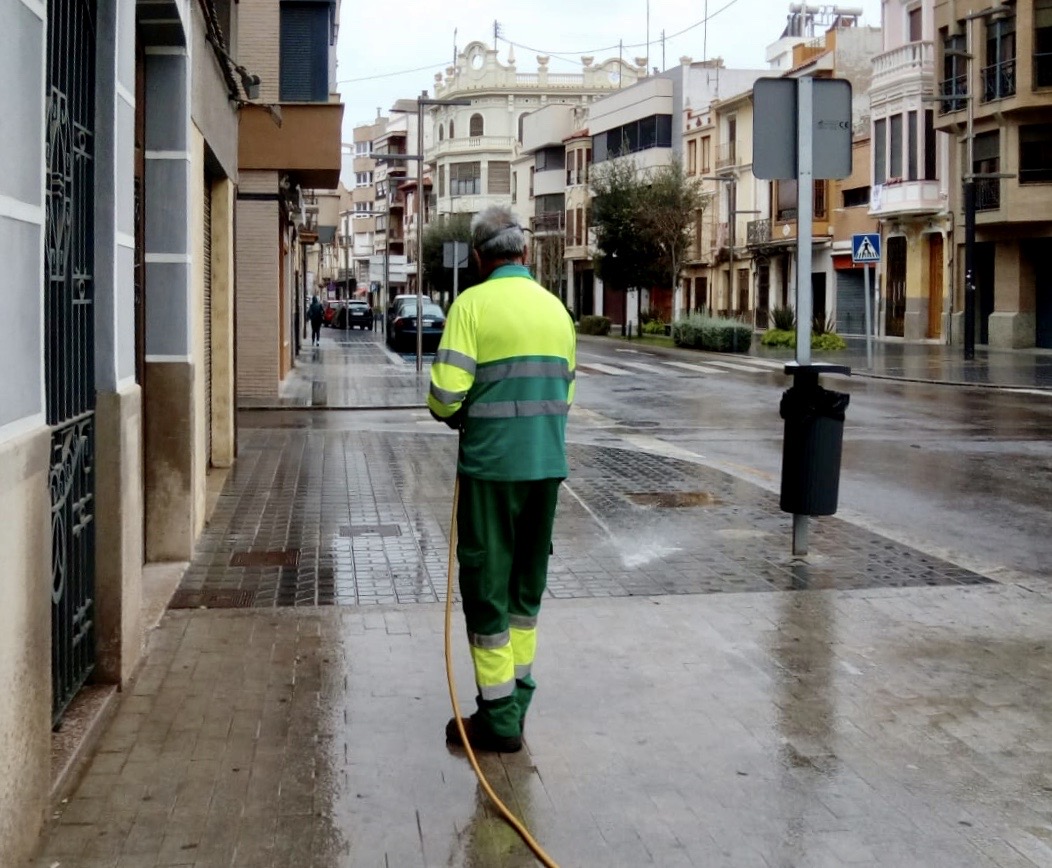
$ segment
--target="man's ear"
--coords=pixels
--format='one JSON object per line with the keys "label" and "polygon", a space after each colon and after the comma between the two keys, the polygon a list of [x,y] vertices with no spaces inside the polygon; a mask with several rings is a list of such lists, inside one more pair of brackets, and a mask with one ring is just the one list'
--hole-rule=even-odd
{"label": "man's ear", "polygon": [[527,244],[523,247],[522,260],[524,265],[528,265],[530,260],[529,259],[529,245]]}
{"label": "man's ear", "polygon": [[471,258],[477,270],[481,270],[481,259],[476,249],[471,249]]}

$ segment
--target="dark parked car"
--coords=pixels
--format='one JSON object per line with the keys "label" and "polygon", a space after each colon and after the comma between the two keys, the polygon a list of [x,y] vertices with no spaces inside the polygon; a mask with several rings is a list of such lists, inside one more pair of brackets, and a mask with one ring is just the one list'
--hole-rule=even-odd
{"label": "dark parked car", "polygon": [[359,327],[363,329],[372,329],[373,325],[373,313],[371,308],[367,302],[361,301],[350,301],[347,303],[346,324],[347,328]]}
{"label": "dark parked car", "polygon": [[[387,335],[387,344],[396,351],[406,352],[415,350],[417,329],[416,302],[412,301],[403,301],[399,304]],[[430,301],[425,301],[423,307],[422,329],[423,333],[423,350],[435,351],[443,333],[446,317],[440,306]]]}
{"label": "dark parked car", "polygon": [[[407,303],[415,305],[417,298],[416,293],[412,294],[399,294],[394,297],[388,307],[386,313],[386,330],[388,335],[390,335],[394,320],[400,315],[400,311],[403,305]],[[425,304],[431,303],[432,299],[425,295],[424,300]]]}

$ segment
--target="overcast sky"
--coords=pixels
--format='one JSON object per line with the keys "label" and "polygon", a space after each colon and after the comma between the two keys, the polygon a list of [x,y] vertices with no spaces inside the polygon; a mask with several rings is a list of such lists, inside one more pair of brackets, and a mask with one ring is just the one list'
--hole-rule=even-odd
{"label": "overcast sky", "polygon": [[[351,141],[353,127],[373,119],[379,106],[384,112],[399,98],[414,98],[425,88],[433,94],[434,75],[452,62],[455,48],[476,40],[493,43],[493,20],[499,20],[503,36],[498,43],[501,61],[506,63],[509,43],[515,43],[516,66],[520,72],[536,72],[536,54],[550,54],[552,71],[574,71],[580,68],[580,55],[593,54],[597,63],[618,55],[618,41],[624,40],[626,61],[646,54],[647,0],[489,0],[451,0],[394,0],[390,2],[345,0],[342,6],[338,50],[338,85],[345,104],[344,141]],[[662,66],[661,32],[667,33],[664,68],[674,65],[683,54],[698,60],[708,57],[722,56],[729,67],[765,69],[765,47],[782,35],[789,4],[780,0],[707,0],[709,26],[698,24],[705,18],[706,0],[649,0],[651,66]],[[880,0],[850,0],[841,5],[863,9],[862,24],[880,25]]]}

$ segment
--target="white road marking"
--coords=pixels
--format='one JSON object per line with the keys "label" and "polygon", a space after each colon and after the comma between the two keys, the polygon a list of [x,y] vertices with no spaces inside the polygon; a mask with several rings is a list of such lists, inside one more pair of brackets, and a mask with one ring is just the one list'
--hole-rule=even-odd
{"label": "white road marking", "polygon": [[584,367],[603,373],[614,376],[627,376],[628,372],[619,368],[595,362],[590,362],[586,363],[579,363],[578,367]]}
{"label": "white road marking", "polygon": [[673,361],[666,361],[664,364],[690,371],[696,373],[705,373],[716,374],[725,372],[719,369],[697,364],[688,363]]}
{"label": "white road marking", "polygon": [[761,369],[753,366],[742,364],[729,362],[710,360],[706,360],[708,364],[711,364],[723,368],[751,373],[760,373]]}
{"label": "white road marking", "polygon": [[650,373],[665,374],[666,372],[661,366],[639,362],[620,360],[619,364]]}

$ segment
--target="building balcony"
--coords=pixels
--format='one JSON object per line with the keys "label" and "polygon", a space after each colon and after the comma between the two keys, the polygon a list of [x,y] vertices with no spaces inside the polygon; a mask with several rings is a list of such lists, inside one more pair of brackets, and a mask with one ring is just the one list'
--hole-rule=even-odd
{"label": "building balcony", "polygon": [[976,211],[989,211],[1001,209],[1001,190],[1000,179],[994,178],[977,178],[975,182],[975,189]]}
{"label": "building balcony", "polygon": [[717,171],[732,168],[739,165],[739,155],[736,141],[719,144],[716,151],[715,167]]}
{"label": "building balcony", "polygon": [[[772,220],[770,245],[775,246],[796,243],[798,232],[797,213],[796,209],[784,209]],[[830,240],[831,233],[828,219],[816,217],[813,221],[812,228],[812,238],[814,243]]]}
{"label": "building balcony", "polygon": [[873,60],[873,76],[871,86],[871,95],[886,89],[900,86],[905,81],[921,79],[934,76],[935,46],[929,40],[902,45],[876,56]]}
{"label": "building balcony", "polygon": [[293,176],[294,182],[305,188],[334,189],[338,186],[342,167],[341,136],[344,107],[342,103],[287,103],[280,106],[280,127],[267,108],[251,104],[243,105],[239,114],[239,170],[265,170],[286,173]]}
{"label": "building balcony", "polygon": [[535,196],[564,194],[566,188],[564,170],[559,169],[535,172],[533,180]]}
{"label": "building balcony", "polygon": [[562,232],[565,228],[565,211],[558,211],[541,214],[531,218],[530,225],[531,231],[535,233],[545,233]]}
{"label": "building balcony", "polygon": [[750,221],[747,224],[747,245],[751,247],[767,245],[771,242],[771,220],[767,218]]}
{"label": "building balcony", "polygon": [[940,83],[939,92],[941,97],[959,97],[959,99],[945,99],[940,101],[939,114],[946,114],[965,110],[967,106],[968,87],[966,75],[960,75],[947,79],[943,79]]}
{"label": "building balcony", "polygon": [[982,100],[986,102],[1002,99],[1015,95],[1016,91],[1016,65],[1014,59],[984,67],[982,71],[983,93]]}
{"label": "building balcony", "polygon": [[479,136],[449,139],[434,143],[428,155],[429,160],[452,154],[473,153],[479,153],[489,151],[508,153],[514,151],[517,145],[517,139],[505,136]]}
{"label": "building balcony", "polygon": [[874,188],[869,211],[870,216],[878,218],[888,218],[901,215],[918,215],[939,213],[947,209],[948,203],[940,188],[940,182],[936,180],[910,180],[885,183]]}

